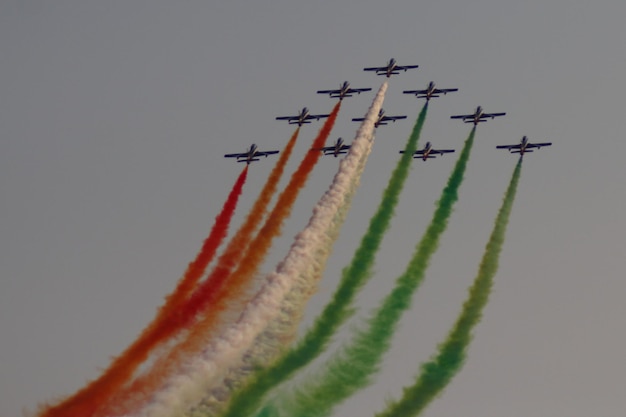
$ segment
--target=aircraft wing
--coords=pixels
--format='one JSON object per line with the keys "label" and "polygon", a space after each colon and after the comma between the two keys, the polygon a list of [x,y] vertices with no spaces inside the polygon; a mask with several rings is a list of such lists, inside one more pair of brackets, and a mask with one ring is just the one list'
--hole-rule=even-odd
{"label": "aircraft wing", "polygon": [[521,147],[521,145],[520,144],[516,144],[514,145],[500,145],[495,147],[498,149],[506,149],[510,150],[515,149],[520,149]]}
{"label": "aircraft wing", "polygon": [[352,121],[363,121],[366,119],[364,118],[353,118]]}
{"label": "aircraft wing", "polygon": [[453,88],[451,89],[435,89],[434,92],[436,94],[444,93],[445,94],[449,92],[454,92],[459,90],[457,88]]}
{"label": "aircraft wing", "polygon": [[282,116],[280,117],[276,117],[276,120],[297,120],[300,118],[297,116]]}
{"label": "aircraft wing", "polygon": [[402,92],[405,94],[416,94],[414,95],[421,94],[427,94],[428,92],[428,90],[406,90]]}
{"label": "aircraft wing", "polygon": [[465,119],[472,118],[475,116],[472,114],[468,115],[455,115],[451,116],[451,119]]}
{"label": "aircraft wing", "polygon": [[400,66],[399,65],[395,67],[394,70],[403,70],[405,71],[409,69],[418,68],[418,65],[414,65]]}
{"label": "aircraft wing", "polygon": [[481,116],[481,118],[485,117],[489,117],[494,118],[494,117],[503,116],[507,114],[505,113],[483,113]]}
{"label": "aircraft wing", "polygon": [[354,93],[354,92],[358,93],[370,91],[373,90],[370,88],[352,88],[348,90],[348,93]]}
{"label": "aircraft wing", "polygon": [[335,90],[320,90],[316,92],[319,94],[338,94],[342,91],[337,89]]}
{"label": "aircraft wing", "polygon": [[225,154],[224,157],[229,158],[243,158],[248,156],[248,153],[234,153],[232,154]]}
{"label": "aircraft wing", "polygon": [[439,150],[432,149],[431,152],[433,154],[440,154],[442,155],[447,153],[451,153],[455,152],[455,150],[447,149],[437,149]]}
{"label": "aircraft wing", "polygon": [[552,145],[551,141],[550,143],[529,143],[527,144],[527,148],[538,148],[546,146],[550,146]]}
{"label": "aircraft wing", "polygon": [[380,120],[383,121],[393,121],[398,120],[405,119],[408,117],[406,116],[385,116]]}
{"label": "aircraft wing", "polygon": [[365,71],[387,71],[388,67],[371,67],[367,68],[362,69]]}
{"label": "aircraft wing", "polygon": [[318,120],[321,118],[326,118],[330,116],[330,114],[320,114],[316,115],[308,115],[306,116],[306,120],[316,119]]}
{"label": "aircraft wing", "polygon": [[274,154],[278,154],[279,152],[278,150],[275,150],[271,151],[259,151],[255,154],[255,158],[257,156],[266,156]]}

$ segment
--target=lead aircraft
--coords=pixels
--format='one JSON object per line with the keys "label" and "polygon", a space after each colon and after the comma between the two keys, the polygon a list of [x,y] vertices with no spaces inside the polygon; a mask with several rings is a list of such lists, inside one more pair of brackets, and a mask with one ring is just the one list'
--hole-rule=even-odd
{"label": "lead aircraft", "polygon": [[[434,155],[443,155],[447,153],[452,153],[456,150],[448,149],[433,149],[431,142],[426,142],[426,143],[423,149],[414,151],[413,156],[414,159],[422,158],[425,162],[428,159],[433,159],[437,157]],[[398,152],[402,154],[406,151],[402,150]]]}
{"label": "lead aircraft", "polygon": [[[377,119],[374,125],[376,128],[381,125],[387,125],[388,120],[389,121],[394,122],[401,119],[406,119],[407,117],[406,115],[396,116],[386,116],[385,114],[385,110],[381,108],[379,111]],[[366,119],[364,118],[353,118],[352,121],[363,121]]]}
{"label": "lead aircraft", "polygon": [[402,92],[405,94],[414,94],[418,98],[425,98],[427,102],[432,98],[440,97],[439,93],[445,95],[449,92],[454,92],[459,90],[457,88],[447,89],[441,89],[435,88],[435,83],[431,80],[428,85],[427,89],[423,90],[406,90]]}
{"label": "lead aircraft", "polygon": [[480,105],[476,109],[475,113],[466,115],[455,115],[451,116],[451,119],[463,119],[464,123],[472,123],[476,126],[479,122],[486,122],[488,118],[494,119],[496,117],[503,116],[507,113],[485,113]]}
{"label": "lead aircraft", "polygon": [[322,151],[326,155],[333,155],[336,157],[341,154],[346,154],[348,149],[350,149],[351,145],[346,145],[340,136],[333,145],[325,147],[319,148],[312,148],[311,151]]}
{"label": "lead aircraft", "polygon": [[259,151],[256,144],[252,144],[247,152],[241,153],[225,154],[224,157],[227,158],[237,158],[237,162],[245,162],[249,164],[254,161],[258,161],[261,160],[257,157],[263,156],[267,157],[269,155],[276,154],[280,152],[278,150],[268,151]]}
{"label": "lead aircraft", "polygon": [[384,75],[389,79],[391,75],[395,75],[399,74],[399,71],[402,70],[406,72],[409,69],[418,68],[418,65],[412,65],[402,66],[398,65],[395,59],[391,58],[386,66],[382,67],[372,67],[364,68],[363,71],[375,71],[377,75]]}
{"label": "lead aircraft", "polygon": [[529,143],[527,136],[523,136],[519,144],[511,145],[504,145],[496,146],[497,149],[508,149],[510,153],[515,154],[520,154],[520,157],[523,157],[524,154],[533,152],[533,148],[539,149],[542,147],[552,146],[552,142],[540,143]]}
{"label": "lead aircraft", "polygon": [[304,107],[298,115],[294,116],[286,116],[276,117],[276,120],[287,120],[289,124],[298,124],[300,127],[303,124],[307,124],[311,123],[310,120],[320,120],[321,118],[325,118],[329,117],[329,114],[322,114],[314,115],[310,114],[308,107]]}
{"label": "lead aircraft", "polygon": [[359,94],[362,92],[370,91],[372,88],[351,88],[349,81],[344,81],[340,88],[336,90],[320,90],[316,92],[319,94],[328,94],[332,98],[339,98],[340,102],[344,97],[352,97],[352,94],[355,93]]}

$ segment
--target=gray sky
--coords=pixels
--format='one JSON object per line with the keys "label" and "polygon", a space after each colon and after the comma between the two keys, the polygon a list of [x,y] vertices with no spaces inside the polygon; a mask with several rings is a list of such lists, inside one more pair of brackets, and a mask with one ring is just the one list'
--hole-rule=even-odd
{"label": "gray sky", "polygon": [[[242,166],[222,158],[223,153],[243,151],[252,141],[264,148],[282,148],[294,129],[273,119],[307,106],[314,112],[329,112],[334,103],[314,91],[338,87],[343,80],[376,90],[383,79],[360,70],[395,57],[402,64],[420,64],[420,69],[392,78],[384,106],[389,114],[407,114],[409,119],[380,129],[360,188],[317,295],[309,302],[307,324],[327,300],[367,225],[422,103],[400,91],[425,87],[429,80],[461,90],[432,102],[420,142],[459,149],[470,127],[449,119],[450,114],[469,113],[478,105],[508,115],[480,126],[458,205],[423,285],[403,322],[376,383],[340,407],[336,415],[370,415],[411,381],[420,363],[429,358],[452,324],[474,276],[516,159],[494,147],[518,141],[522,135],[555,145],[527,156],[492,298],[477,329],[466,366],[424,416],[623,416],[626,365],[623,360],[626,281],[623,275],[626,227],[623,215],[626,142],[622,135],[626,31],[623,27],[626,3],[619,0],[441,1],[230,1],[220,5],[199,1],[69,1],[6,0],[0,3],[0,237],[0,416],[14,416],[42,401],[77,391],[135,339],[195,255]],[[415,164],[376,265],[377,275],[358,299],[363,314],[375,306],[404,267],[428,222],[456,155]],[[321,159],[265,265],[269,271],[284,255],[294,235],[307,223],[313,205],[326,189],[338,164],[334,158]],[[345,101],[331,137],[353,138],[357,126],[349,118],[362,116],[373,97],[371,92]],[[265,160],[253,166],[233,224],[240,224],[275,160]],[[288,173],[292,171],[322,124],[304,126]]]}

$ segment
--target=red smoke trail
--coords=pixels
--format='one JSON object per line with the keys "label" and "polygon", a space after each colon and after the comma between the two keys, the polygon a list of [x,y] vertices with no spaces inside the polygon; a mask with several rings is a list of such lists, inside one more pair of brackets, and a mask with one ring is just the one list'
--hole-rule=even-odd
{"label": "red smoke trail", "polygon": [[[126,383],[136,370],[148,357],[151,351],[172,336],[187,322],[183,317],[187,298],[176,297],[179,304],[168,311],[176,314],[159,314],[158,319],[145,329],[136,341],[112,363],[101,377],[73,396],[56,406],[45,409],[40,413],[40,417],[89,417],[103,408],[108,408],[107,404],[117,403],[117,401],[111,401],[111,397]],[[218,260],[218,265],[232,263],[231,270],[240,258],[252,235],[262,218],[275,191],[291,154],[299,133],[299,127],[293,134],[290,140],[279,158],[259,196],[253,206],[244,224],[230,241],[224,253]],[[198,286],[198,290],[207,285],[211,278]],[[188,290],[194,290],[193,286]]]}
{"label": "red smoke trail", "polygon": [[[195,260],[189,264],[185,273],[179,281],[175,290],[167,297],[164,305],[160,307],[155,318],[143,333],[150,333],[185,300],[203,274],[208,264],[213,258],[217,249],[227,234],[230,223],[247,177],[248,168],[246,165],[234,185],[220,213],[216,218],[212,229]],[[131,377],[140,361],[131,361],[132,357],[128,356],[133,352],[133,345],[126,353],[116,359],[99,379],[94,381],[68,399],[56,406],[44,409],[40,414],[45,417],[60,416],[89,416],[123,384]]]}
{"label": "red smoke trail", "polygon": [[[133,383],[131,388],[111,404],[111,409],[120,414],[128,414],[136,411],[151,393],[162,385],[163,381],[180,367],[183,360],[206,345],[207,339],[219,323],[219,316],[237,296],[249,285],[268,251],[274,238],[280,234],[282,223],[287,218],[298,195],[320,157],[320,152],[307,152],[304,158],[285,189],[279,197],[265,224],[256,237],[249,245],[246,252],[243,247],[235,248],[238,252],[238,260],[244,258],[235,271],[231,273],[235,263],[230,259],[225,260],[221,259],[209,278],[201,284],[184,307],[186,319],[179,325],[190,326],[194,318],[200,317],[200,321],[192,326],[192,331],[188,334],[186,339],[173,348],[166,357],[160,358],[148,373],[137,378]],[[342,102],[338,102],[313,142],[312,147],[323,147],[334,124]],[[249,215],[254,216],[254,210]]]}

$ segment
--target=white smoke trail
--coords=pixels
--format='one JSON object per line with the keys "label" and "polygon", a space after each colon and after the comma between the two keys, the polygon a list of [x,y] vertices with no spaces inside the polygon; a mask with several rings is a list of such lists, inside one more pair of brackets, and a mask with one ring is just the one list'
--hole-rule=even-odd
{"label": "white smoke trail", "polygon": [[236,364],[231,364],[231,368],[223,380],[219,381],[205,393],[201,403],[196,406],[186,415],[190,417],[211,416],[218,415],[224,408],[230,399],[232,394],[254,370],[257,364],[265,364],[273,362],[284,348],[292,343],[295,337],[308,300],[317,290],[317,285],[326,266],[327,261],[349,209],[354,195],[360,183],[360,179],[372,148],[374,138],[361,156],[356,173],[352,178],[348,190],[344,196],[343,202],[339,207],[328,230],[323,233],[317,247],[313,252],[314,260],[313,264],[320,267],[303,271],[300,279],[295,280],[295,285],[283,300],[280,312],[266,327],[255,340],[251,346]]}
{"label": "white smoke trail", "polygon": [[142,417],[162,417],[181,416],[191,407],[199,402],[212,384],[224,376],[232,364],[236,364],[253,343],[255,339],[280,312],[284,298],[292,290],[296,281],[316,270],[321,270],[320,266],[315,264],[315,253],[325,239],[324,233],[332,228],[332,223],[348,192],[360,165],[361,158],[371,145],[375,121],[383,102],[387,86],[387,81],[380,88],[358,131],[347,156],[341,162],[332,184],[313,209],[313,214],[307,225],[296,237],[287,255],[267,277],[265,282],[255,296],[247,305],[237,321],[230,326],[205,349],[201,354],[186,365],[180,374],[168,380],[164,388],[155,394],[151,402],[138,413]]}

